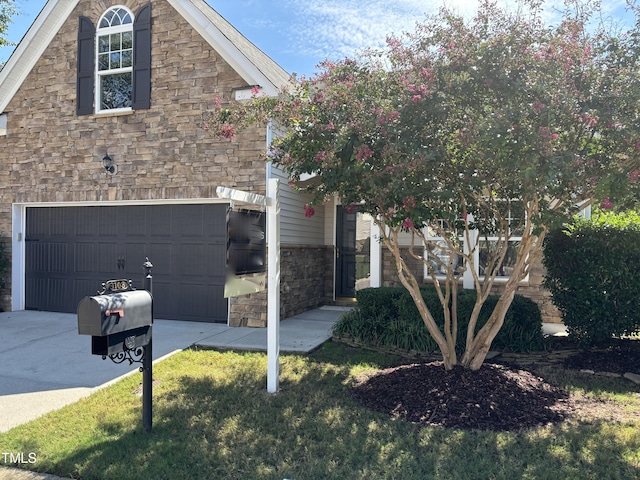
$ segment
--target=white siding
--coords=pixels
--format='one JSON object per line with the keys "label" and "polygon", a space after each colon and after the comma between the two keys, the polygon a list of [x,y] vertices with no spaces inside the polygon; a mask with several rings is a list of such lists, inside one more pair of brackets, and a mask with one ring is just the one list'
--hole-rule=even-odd
{"label": "white siding", "polygon": [[288,178],[285,173],[271,165],[270,172],[270,178],[278,178],[280,181],[280,193],[281,213],[280,224],[281,244],[304,245],[324,245],[325,237],[324,227],[325,223],[325,208],[322,206],[314,206],[315,210],[315,215],[309,218],[305,217],[304,204],[311,202],[311,196],[296,191],[288,184]]}

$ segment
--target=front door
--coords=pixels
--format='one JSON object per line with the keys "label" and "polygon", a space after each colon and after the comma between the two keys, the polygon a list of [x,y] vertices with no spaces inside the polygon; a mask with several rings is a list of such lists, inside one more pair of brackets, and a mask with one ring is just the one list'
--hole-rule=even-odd
{"label": "front door", "polygon": [[355,297],[355,291],[369,286],[370,268],[370,246],[371,224],[369,215],[337,206],[336,268],[336,298],[351,298]]}

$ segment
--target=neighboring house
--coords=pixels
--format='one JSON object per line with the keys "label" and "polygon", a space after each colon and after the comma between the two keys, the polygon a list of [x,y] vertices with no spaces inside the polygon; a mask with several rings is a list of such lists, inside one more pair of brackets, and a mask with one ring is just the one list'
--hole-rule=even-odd
{"label": "neighboring house", "polygon": [[[281,178],[281,317],[352,297],[355,288],[393,283],[393,273],[367,216],[345,210],[334,200],[316,208],[316,214],[307,219],[303,206],[310,200],[291,189],[284,175],[263,159],[271,134],[269,126],[247,128],[233,140],[218,140],[199,126],[204,112],[213,107],[216,96],[228,103],[247,96],[255,85],[266,95],[276,95],[290,76],[202,0],[49,0],[0,73],[0,232],[11,253],[12,265],[8,292],[1,306],[12,310],[35,309],[73,313],[82,297],[94,294],[105,280],[127,278],[140,281],[146,256],[153,262],[155,317],[256,326],[266,325],[266,292],[225,299],[223,294],[226,278],[227,210],[243,208],[217,196],[219,186],[265,195],[269,178]],[[113,174],[102,163],[106,156],[113,161]]]}

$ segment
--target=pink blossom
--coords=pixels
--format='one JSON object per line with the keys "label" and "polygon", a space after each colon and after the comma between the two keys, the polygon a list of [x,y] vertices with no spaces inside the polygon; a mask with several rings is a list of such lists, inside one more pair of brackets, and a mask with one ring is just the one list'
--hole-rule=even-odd
{"label": "pink blossom", "polygon": [[229,124],[223,124],[220,128],[220,135],[224,138],[235,140],[236,136],[235,129],[233,125]]}
{"label": "pink blossom", "polygon": [[258,95],[260,92],[260,87],[257,85],[253,85],[251,89],[251,94],[254,95]]}
{"label": "pink blossom", "polygon": [[613,204],[610,200],[610,198],[609,196],[605,196],[600,204],[600,208],[604,210],[612,209],[614,205]]}
{"label": "pink blossom", "polygon": [[305,216],[305,217],[310,218],[315,215],[315,209],[311,206],[307,204],[306,204],[302,207],[304,208]]}
{"label": "pink blossom", "polygon": [[384,114],[379,116],[377,122],[378,125],[382,125],[386,123],[390,123],[398,119],[400,115],[401,114],[397,111],[393,111],[384,116]]}
{"label": "pink blossom", "polygon": [[535,110],[536,114],[540,114],[543,108],[547,107],[546,106],[545,104],[537,100],[533,103],[534,112]]}
{"label": "pink blossom", "polygon": [[629,173],[629,179],[630,183],[634,184],[637,183],[640,175],[640,170],[637,170],[637,169]]}
{"label": "pink blossom", "polygon": [[412,208],[414,208],[416,207],[416,203],[414,198],[412,197],[414,196],[409,196],[408,198],[403,201],[403,208],[408,211]]}
{"label": "pink blossom", "polygon": [[581,121],[585,123],[590,127],[591,127],[595,126],[598,122],[600,117],[596,115],[592,115],[591,113],[585,113],[581,115],[580,120]]}
{"label": "pink blossom", "polygon": [[402,227],[406,229],[409,229],[413,228],[414,225],[411,219],[410,218],[406,218],[402,223]]}
{"label": "pink blossom", "polygon": [[362,163],[366,161],[372,157],[373,153],[371,149],[366,145],[360,145],[357,150],[356,153],[356,160],[358,163]]}

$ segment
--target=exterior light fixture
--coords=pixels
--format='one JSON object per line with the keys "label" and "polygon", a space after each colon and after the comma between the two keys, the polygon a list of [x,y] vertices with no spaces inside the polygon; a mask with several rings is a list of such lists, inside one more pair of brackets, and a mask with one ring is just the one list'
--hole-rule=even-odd
{"label": "exterior light fixture", "polygon": [[103,157],[102,161],[104,169],[105,167],[106,172],[113,174],[115,170],[115,168],[113,165],[113,161],[111,157],[107,154]]}

